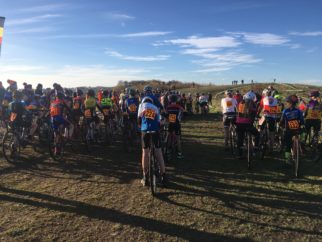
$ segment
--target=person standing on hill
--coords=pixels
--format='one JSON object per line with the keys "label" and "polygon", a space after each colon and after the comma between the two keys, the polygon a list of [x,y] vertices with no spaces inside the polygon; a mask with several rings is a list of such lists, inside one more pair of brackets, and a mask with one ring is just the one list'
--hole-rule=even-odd
{"label": "person standing on hill", "polygon": [[208,102],[212,107],[212,95],[209,91],[208,94]]}

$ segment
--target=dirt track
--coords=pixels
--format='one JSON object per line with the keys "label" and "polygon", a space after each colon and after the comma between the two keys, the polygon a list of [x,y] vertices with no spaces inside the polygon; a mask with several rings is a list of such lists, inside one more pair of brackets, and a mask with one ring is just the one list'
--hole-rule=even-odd
{"label": "dirt track", "polygon": [[139,152],[133,155],[125,154],[120,143],[89,155],[80,146],[77,153],[71,153],[64,163],[53,162],[47,154],[39,155],[30,150],[28,159],[14,165],[6,163],[2,157],[0,169],[0,239],[4,241],[38,240],[57,241],[126,241],[132,240],[147,241],[171,241],[175,240],[200,241],[252,241],[265,240],[286,241],[322,240],[322,195],[321,162],[316,164],[310,163],[304,164],[304,179],[293,179],[289,170],[283,167],[281,160],[271,157],[256,163],[253,171],[246,170],[246,161],[236,160],[223,150],[222,132],[220,118],[216,115],[211,115],[206,119],[195,117],[185,121],[183,130],[185,160],[170,163],[168,168],[171,184],[168,189],[162,189],[157,198],[152,198],[148,190],[142,187],[139,181]]}

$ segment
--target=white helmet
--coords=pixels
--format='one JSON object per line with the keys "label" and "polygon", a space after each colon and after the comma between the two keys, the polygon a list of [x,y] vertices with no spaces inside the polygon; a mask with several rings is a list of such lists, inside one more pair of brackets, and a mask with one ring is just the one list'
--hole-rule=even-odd
{"label": "white helmet", "polygon": [[270,96],[271,91],[268,89],[264,89],[262,93],[263,96]]}
{"label": "white helmet", "polygon": [[243,97],[244,100],[251,100],[255,102],[256,100],[256,96],[254,92],[250,91],[246,93]]}

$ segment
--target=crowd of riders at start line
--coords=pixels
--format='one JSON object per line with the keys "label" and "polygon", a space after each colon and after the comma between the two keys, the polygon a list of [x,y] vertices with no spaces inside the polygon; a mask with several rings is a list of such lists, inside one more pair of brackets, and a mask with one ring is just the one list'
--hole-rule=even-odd
{"label": "crowd of riders at start line", "polygon": [[[137,90],[129,88],[121,92],[100,89],[97,94],[90,88],[85,95],[79,88],[74,92],[70,89],[65,89],[55,82],[52,89],[43,89],[42,85],[38,84],[35,90],[25,82],[23,90],[18,90],[16,81],[8,80],[9,86],[5,89],[0,81],[1,120],[10,123],[10,127],[18,127],[22,125],[25,114],[34,110],[48,110],[52,129],[56,132],[62,126],[68,126],[71,131],[68,135],[72,136],[74,126],[81,117],[98,121],[97,110],[104,115],[108,114],[115,118],[120,114],[123,119],[133,123],[141,133],[142,153],[142,163],[143,177],[141,182],[145,187],[147,183],[149,142],[151,135],[155,148],[155,154],[160,166],[161,180],[164,185],[168,182],[165,172],[164,158],[161,148],[160,128],[162,120],[166,119],[168,123],[168,133],[173,131],[180,145],[181,128],[180,124],[183,112],[193,113],[192,108],[194,102],[195,110],[199,112],[199,107],[208,109],[208,104],[212,104],[212,94],[197,94],[193,97],[190,93],[186,95],[177,91],[164,91],[154,90],[149,86],[145,86],[142,94]],[[315,132],[319,132],[321,128],[321,119],[322,109],[319,91],[310,91],[309,100],[306,104],[304,99],[300,99],[295,95],[288,96],[285,100],[285,105],[277,90],[270,86],[260,94],[250,91],[243,95],[237,91],[227,90],[224,97],[221,101],[225,139],[225,145],[228,146],[228,136],[230,121],[237,125],[237,129],[239,156],[242,157],[242,145],[246,129],[255,136],[255,147],[259,143],[259,132],[254,126],[255,118],[259,116],[265,117],[263,123],[259,122],[262,127],[268,121],[270,130],[274,132],[274,126],[277,120],[285,130],[284,136],[286,149],[285,158],[289,162],[292,136],[300,130],[308,131],[313,127]],[[177,158],[183,158],[181,147],[177,147]],[[32,127],[29,136],[33,135],[34,130]]]}
{"label": "crowd of riders at start line", "polygon": [[[285,149],[285,160],[287,164],[291,164],[291,155],[292,137],[300,133],[304,134],[304,140],[306,140],[308,134],[313,126],[314,131],[314,135],[318,135],[321,128],[322,106],[319,90],[311,90],[308,96],[308,101],[295,95],[290,95],[284,99],[272,86],[268,86],[268,88],[264,89],[261,95],[251,90],[243,95],[236,91],[234,94],[232,90],[225,91],[225,97],[221,100],[221,104],[223,115],[223,121],[225,141],[226,148],[228,147],[229,131],[229,127],[231,122],[236,125],[238,155],[241,160],[244,153],[242,149],[245,131],[250,132],[255,138],[255,149],[258,147],[260,136],[259,130],[263,130],[264,127],[268,126],[271,136],[269,139],[273,139],[277,124],[284,129],[283,138]],[[258,120],[259,129],[254,126],[255,120]]]}
{"label": "crowd of riders at start line", "polygon": [[[81,118],[85,119],[87,124],[95,120],[95,123],[100,123],[98,113],[111,117],[115,120],[119,118],[123,122],[131,122],[137,131],[141,132],[142,153],[143,185],[147,185],[148,162],[149,140],[151,135],[155,148],[155,155],[160,165],[161,181],[165,185],[167,181],[163,156],[161,149],[160,126],[162,120],[167,120],[167,128],[169,133],[174,133],[177,141],[177,158],[182,159],[183,157],[180,145],[181,127],[180,123],[184,110],[189,110],[192,114],[192,103],[194,102],[200,108],[208,108],[208,102],[211,102],[212,97],[210,93],[207,95],[203,94],[196,94],[194,101],[191,94],[186,95],[177,91],[164,91],[154,90],[149,86],[145,86],[142,94],[137,90],[125,88],[123,92],[104,90],[100,89],[96,95],[93,89],[89,89],[85,95],[81,89],[74,90],[67,89],[56,83],[50,88],[44,89],[42,84],[38,84],[35,91],[30,84],[23,83],[23,89],[18,91],[17,82],[13,80],[8,80],[9,87],[5,88],[0,81],[0,111],[2,123],[5,123],[9,128],[16,129],[22,127],[28,123],[31,127],[29,137],[31,140],[38,125],[34,121],[26,122],[26,115],[32,120],[34,116],[40,115],[44,116],[48,115],[50,119],[50,125],[54,132],[58,134],[62,127],[68,127],[69,131],[68,136],[72,138],[75,125],[78,125]],[[60,152],[58,145],[54,151],[57,155]]]}

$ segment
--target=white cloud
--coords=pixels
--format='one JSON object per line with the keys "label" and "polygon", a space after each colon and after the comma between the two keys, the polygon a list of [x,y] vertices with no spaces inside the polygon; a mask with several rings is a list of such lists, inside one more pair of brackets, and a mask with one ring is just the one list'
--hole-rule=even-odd
{"label": "white cloud", "polygon": [[196,55],[212,52],[219,50],[217,49],[213,49],[215,48],[210,49],[206,48],[204,49],[186,49],[181,52],[184,54]]}
{"label": "white cloud", "polygon": [[6,24],[8,26],[15,26],[28,24],[42,22],[47,21],[51,19],[60,17],[63,15],[55,14],[47,14],[43,15],[26,18],[18,19],[11,20],[8,20]]}
{"label": "white cloud", "polygon": [[270,46],[282,45],[287,43],[291,41],[290,40],[282,36],[270,33],[251,33],[241,32],[239,33],[232,33],[234,34],[242,36],[245,41],[249,43],[254,44]]}
{"label": "white cloud", "polygon": [[292,32],[288,33],[291,35],[300,36],[309,36],[311,37],[322,36],[322,31],[315,31],[313,32]]}
{"label": "white cloud", "polygon": [[63,35],[55,35],[43,37],[43,39],[69,39],[73,38],[82,39],[96,39],[115,38],[139,38],[146,37],[161,36],[166,35],[171,33],[173,32],[165,31],[151,31],[149,32],[142,32],[123,34],[99,34],[95,33],[81,34],[77,34],[69,35],[71,34]]}
{"label": "white cloud", "polygon": [[152,31],[148,32],[143,32],[133,33],[117,35],[115,36],[122,37],[126,37],[124,38],[131,37],[147,37],[158,36],[162,36],[167,35],[172,33],[173,32],[165,31]]}
{"label": "white cloud", "polygon": [[105,53],[106,54],[112,57],[115,57],[124,60],[137,61],[146,62],[161,61],[166,60],[171,56],[166,55],[148,56],[130,56],[124,55],[120,53],[119,52],[106,50]]}
{"label": "white cloud", "polygon": [[65,87],[90,86],[115,86],[119,80],[139,80],[152,78],[146,76],[149,72],[149,70],[138,68],[125,68],[109,67],[102,65],[76,66],[68,65],[57,68],[40,66],[24,65],[14,65],[8,66],[0,65],[0,79],[3,80],[12,79],[17,81],[20,87],[24,81],[25,82],[35,85],[40,82],[47,86],[51,87],[54,82],[60,83]]}
{"label": "white cloud", "polygon": [[136,17],[125,14],[121,13],[113,13],[109,12],[111,13],[106,13],[105,16],[107,19],[115,21],[120,21],[122,22],[127,21],[131,21],[135,19],[135,18]]}
{"label": "white cloud", "polygon": [[21,29],[8,32],[9,35],[9,33],[12,34],[20,34],[37,33],[46,33],[50,32],[54,30],[52,27],[41,27],[39,28],[33,28]]}
{"label": "white cloud", "polygon": [[27,13],[36,12],[48,12],[53,11],[64,8],[65,7],[69,5],[67,4],[49,4],[47,5],[34,6],[27,8],[20,9],[15,11],[20,12]]}
{"label": "white cloud", "polygon": [[210,53],[206,53],[196,54],[199,56],[204,58],[204,59],[193,62],[203,67],[203,69],[195,71],[198,72],[217,72],[229,70],[233,68],[234,67],[247,64],[252,64],[261,62],[262,60],[254,57],[253,55],[234,52],[227,52],[229,53],[215,54]]}
{"label": "white cloud", "polygon": [[216,48],[214,49],[223,48],[231,48],[239,46],[242,43],[240,43],[234,38],[229,36],[211,37],[204,37],[190,36],[190,37],[183,39],[166,40],[164,42],[169,44],[178,45],[182,47],[192,47],[202,49]]}

